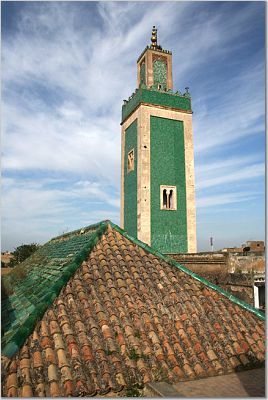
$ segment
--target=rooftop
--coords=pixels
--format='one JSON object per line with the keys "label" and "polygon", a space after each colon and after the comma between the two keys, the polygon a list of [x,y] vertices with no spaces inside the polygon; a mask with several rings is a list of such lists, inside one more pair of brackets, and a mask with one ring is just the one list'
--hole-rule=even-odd
{"label": "rooftop", "polygon": [[[130,236],[108,220],[98,224],[53,239],[4,279],[5,297],[3,304],[2,375],[3,396],[86,396],[119,391],[126,387],[158,381],[166,381],[173,383],[213,376],[262,365],[264,361],[264,315],[247,304],[239,300],[172,260]],[[15,289],[8,294],[8,283]]]}

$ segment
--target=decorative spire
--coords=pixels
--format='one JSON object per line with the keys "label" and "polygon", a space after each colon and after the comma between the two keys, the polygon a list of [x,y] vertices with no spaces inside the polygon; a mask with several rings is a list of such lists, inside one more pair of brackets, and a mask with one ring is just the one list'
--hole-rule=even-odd
{"label": "decorative spire", "polygon": [[162,50],[162,47],[157,44],[157,30],[155,26],[153,26],[152,30],[151,43],[150,48],[156,50],[156,49],[161,50]]}
{"label": "decorative spire", "polygon": [[153,26],[151,40],[152,44],[151,45],[152,48],[157,48],[157,30],[155,26]]}

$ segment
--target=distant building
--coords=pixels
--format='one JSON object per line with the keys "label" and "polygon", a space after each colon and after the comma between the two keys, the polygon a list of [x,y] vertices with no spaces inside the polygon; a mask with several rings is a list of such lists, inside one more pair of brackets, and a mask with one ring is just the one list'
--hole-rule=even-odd
{"label": "distant building", "polygon": [[246,245],[242,245],[244,251],[262,252],[265,251],[264,241],[248,241],[247,240]]}
{"label": "distant building", "polygon": [[243,248],[241,247],[235,247],[231,248],[224,248],[221,250],[219,251],[224,252],[230,252],[232,253],[243,252]]}
{"label": "distant building", "polygon": [[247,241],[246,244],[242,244],[241,247],[236,247],[224,248],[221,250],[219,251],[224,252],[236,253],[243,252],[264,252],[265,250],[264,241]]}

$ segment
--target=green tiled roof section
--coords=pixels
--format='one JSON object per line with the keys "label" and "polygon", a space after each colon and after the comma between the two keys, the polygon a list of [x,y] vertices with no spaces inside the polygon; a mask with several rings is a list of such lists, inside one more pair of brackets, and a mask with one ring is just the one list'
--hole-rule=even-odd
{"label": "green tiled roof section", "polygon": [[130,98],[127,103],[122,106],[122,122],[129,116],[140,103],[148,103],[150,104],[164,106],[181,110],[191,111],[191,99],[188,97],[182,96],[169,92],[162,92],[157,90],[151,89],[139,88]]}
{"label": "green tiled roof section", "polygon": [[54,238],[43,246],[29,258],[19,265],[9,274],[2,278],[2,353],[7,356],[10,357],[18,350],[32,331],[37,321],[42,318],[44,313],[58,295],[63,286],[65,285],[83,261],[87,259],[89,253],[98,241],[107,228],[107,220],[98,224],[94,225]]}
{"label": "green tiled roof section", "polygon": [[141,247],[146,251],[152,254],[177,268],[178,268],[195,279],[199,281],[208,287],[218,292],[229,299],[231,301],[254,314],[262,320],[265,320],[265,316],[264,313],[255,308],[249,304],[237,298],[228,292],[216,285],[212,283],[190,270],[186,267],[180,264],[173,259],[161,253],[157,250],[144,243],[137,239],[131,236],[121,228],[110,221],[110,225],[121,234],[131,241],[137,245]]}

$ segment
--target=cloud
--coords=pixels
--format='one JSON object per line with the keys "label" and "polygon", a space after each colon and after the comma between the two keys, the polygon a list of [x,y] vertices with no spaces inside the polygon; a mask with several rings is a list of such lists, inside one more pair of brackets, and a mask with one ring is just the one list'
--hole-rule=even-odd
{"label": "cloud", "polygon": [[87,181],[72,182],[68,181],[53,179],[44,179],[44,181],[28,179],[19,183],[15,180],[11,178],[6,178],[2,183],[3,187],[2,192],[2,211],[3,215],[2,222],[3,229],[9,233],[3,239],[2,243],[4,247],[10,247],[13,243],[20,244],[21,240],[38,241],[44,242],[53,236],[57,235],[59,230],[66,230],[66,224],[69,230],[105,219],[111,219],[119,224],[118,213],[118,209],[120,204],[119,193],[107,194],[102,188],[100,183]]}
{"label": "cloud", "polygon": [[[56,186],[57,181],[48,180],[41,183],[36,180],[28,179],[15,185],[16,181],[12,179],[5,179],[3,182],[3,210],[4,218],[16,219],[23,215],[26,220],[30,217],[51,216],[59,215],[62,212],[67,213],[74,208],[70,201],[78,201],[90,203],[109,205],[116,208],[119,208],[119,194],[109,195],[102,189],[101,184],[97,182],[83,181],[73,182],[61,180],[61,189],[58,185]],[[69,203],[70,208],[67,207]]]}
{"label": "cloud", "polygon": [[[95,222],[104,217],[119,221],[120,149],[120,113],[123,99],[131,95],[136,86],[136,60],[150,40],[151,25],[157,25],[159,43],[165,48],[173,51],[174,89],[181,89],[189,84],[192,95],[196,175],[198,206],[204,208],[206,203],[231,204],[238,198],[249,198],[248,187],[236,197],[232,184],[242,182],[252,184],[258,178],[259,186],[253,189],[260,192],[260,179],[263,174],[261,145],[264,141],[264,66],[263,45],[257,33],[262,20],[261,5],[250,3],[218,3],[213,5],[203,2],[23,2],[13,15],[15,29],[3,29],[2,42],[3,109],[2,128],[2,163],[4,179],[4,240],[11,244],[13,237],[22,241],[34,237],[49,238],[58,226],[80,227],[87,221]],[[252,137],[259,147],[246,149],[242,143]],[[230,154],[230,145],[238,145],[238,155]],[[213,200],[210,190],[217,190]],[[226,193],[222,193],[222,184]]]}
{"label": "cloud", "polygon": [[196,204],[198,208],[202,208],[206,207],[209,208],[213,206],[217,206],[222,205],[229,204],[233,203],[250,201],[258,196],[259,193],[254,194],[254,192],[247,192],[249,193],[242,191],[244,192],[238,192],[225,194],[213,195],[209,195],[197,199]]}
{"label": "cloud", "polygon": [[258,152],[257,154],[241,155],[238,157],[231,157],[214,161],[210,161],[209,163],[205,163],[205,162],[198,166],[198,168],[196,172],[196,175],[207,175],[211,173],[215,173],[215,171],[221,171],[232,170],[236,170],[243,167],[248,164],[256,163],[256,161],[260,161],[260,155]]}
{"label": "cloud", "polygon": [[[250,68],[250,72],[246,69],[239,74],[236,79],[232,78],[228,83],[230,90],[222,90],[220,97],[217,101],[212,99],[212,107],[206,107],[199,113],[197,108],[197,118],[194,118],[195,148],[196,153],[205,153],[238,141],[241,141],[251,135],[263,135],[264,129],[264,102],[263,89],[264,67],[262,62]],[[200,100],[201,104],[209,99],[209,94],[206,100]]]}
{"label": "cloud", "polygon": [[259,177],[264,175],[265,170],[263,162],[258,164],[255,164],[245,167],[238,171],[227,174],[224,170],[219,173],[218,176],[207,179],[202,179],[198,181],[197,186],[196,184],[197,189],[202,189],[233,182],[249,181],[250,179]]}

